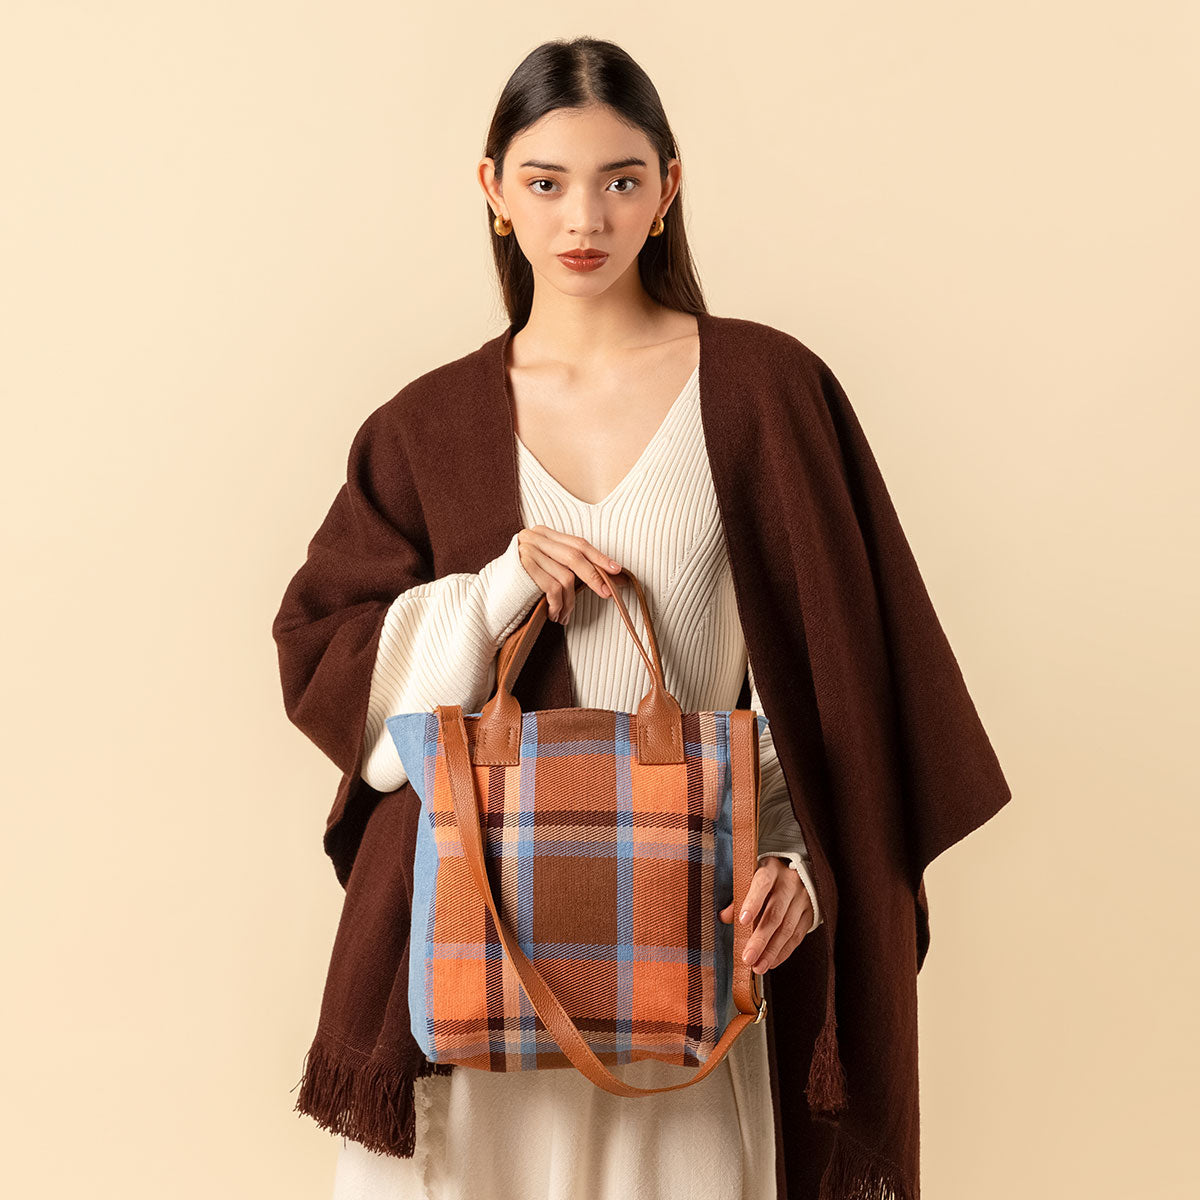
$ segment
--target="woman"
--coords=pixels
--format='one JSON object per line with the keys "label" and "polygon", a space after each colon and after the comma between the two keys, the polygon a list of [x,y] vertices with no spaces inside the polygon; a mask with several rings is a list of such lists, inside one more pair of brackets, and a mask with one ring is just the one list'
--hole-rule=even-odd
{"label": "woman", "polygon": [[[787,1025],[780,1031],[769,1006],[766,1022],[748,1027],[710,1077],[696,1086],[630,1100],[603,1091],[574,1070],[492,1072],[443,1068],[418,1060],[406,1031],[407,933],[396,914],[413,892],[404,861],[413,822],[411,791],[384,724],[387,715],[456,703],[476,712],[495,686],[495,653],[542,593],[562,634],[523,668],[524,706],[583,705],[631,711],[646,689],[645,669],[611,601],[607,575],[625,565],[643,582],[663,653],[668,688],[686,710],[750,707],[773,718],[761,741],[762,791],[758,870],[735,915],[753,925],[747,959],[759,975],[787,964],[839,901],[830,854],[819,846],[815,864],[804,830],[825,829],[845,860],[848,927],[883,920],[923,957],[927,936],[921,867],[1001,806],[1007,792],[964,690],[942,698],[938,719],[954,722],[963,762],[935,766],[968,772],[976,791],[949,821],[913,806],[909,834],[842,793],[842,818],[869,849],[857,851],[809,793],[863,792],[868,776],[820,781],[839,729],[815,752],[823,687],[850,704],[861,673],[861,714],[870,714],[886,647],[855,629],[840,652],[856,655],[854,669],[835,663],[825,641],[813,661],[812,721],[800,727],[805,696],[791,693],[804,645],[795,600],[767,579],[784,560],[761,535],[774,524],[772,479],[793,486],[800,438],[777,426],[778,460],[734,486],[732,381],[744,347],[816,357],[777,330],[708,316],[692,266],[680,210],[681,167],[653,85],[618,46],[586,38],[538,46],[505,85],[479,167],[510,329],[477,352],[422,377],[365,422],[353,444],[347,481],[274,623],[289,713],[345,770],[325,839],[348,893],[321,1018],[297,1107],[345,1135],[334,1184],[336,1200],[394,1197],[747,1197],[799,1195],[855,1195],[870,1185],[900,1196],[915,1191],[915,1005],[862,982],[862,1024],[905,1052],[847,1095],[835,1028],[832,936],[797,969]],[[838,450],[822,468],[848,515],[887,515],[881,488],[868,473],[853,508],[847,481],[870,457],[828,371],[819,432]],[[869,535],[844,523],[827,531],[836,581],[805,608],[811,622],[863,571],[854,612],[867,621],[868,565],[855,559]],[[520,523],[499,554],[465,546],[490,519],[478,476],[502,498],[514,482]],[[875,566],[892,569],[898,608],[911,615],[920,580],[894,533]],[[645,1059],[612,1068],[629,1083],[656,1088],[689,1079],[696,1069]],[[495,353],[507,416],[468,398]],[[890,761],[883,716],[853,746],[874,771]],[[931,671],[953,661],[929,611],[919,652]],[[881,1113],[849,1102],[905,1093],[885,1123],[896,1145],[875,1138]],[[882,876],[880,909],[856,907],[855,882]],[[804,1062],[812,1118],[846,1125],[838,1146],[803,1114]],[[710,378],[722,397],[728,436],[714,436],[716,396],[701,398]],[[759,515],[739,533],[737,491],[749,491]],[[892,659],[903,669],[906,624],[889,629],[885,607],[880,633],[895,632]],[[905,1035],[889,1038],[885,1014],[902,1013]],[[765,641],[767,627],[779,629],[780,662]],[[785,738],[782,762],[772,739],[778,713]],[[747,382],[745,422],[753,425],[754,391]],[[762,421],[789,414],[777,397]],[[740,471],[754,452],[748,442],[736,454]],[[780,545],[798,541],[780,524]]]}

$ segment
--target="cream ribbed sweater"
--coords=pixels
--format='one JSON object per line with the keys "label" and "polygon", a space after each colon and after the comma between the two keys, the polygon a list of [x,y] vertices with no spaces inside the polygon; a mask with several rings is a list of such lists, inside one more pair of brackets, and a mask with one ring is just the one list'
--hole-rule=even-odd
{"label": "cream ribbed sweater", "polygon": [[[764,1024],[749,1026],[711,1077],[691,1088],[644,1098],[624,1098],[602,1091],[574,1069],[503,1073],[464,1069],[415,1081],[417,1110],[416,1153],[412,1160],[376,1155],[354,1142],[344,1141],[336,1169],[335,1200],[399,1200],[403,1198],[513,1200],[536,1196],[556,1200],[762,1199],[775,1196],[773,1124]],[[697,367],[631,470],[603,500],[589,505],[569,492],[516,440],[523,525],[541,524],[582,537],[637,575],[649,602],[668,689],[685,710],[730,710],[749,674],[751,709],[762,712],[748,661],[701,423]],[[368,710],[363,778],[380,791],[394,790],[407,778],[384,722],[388,716],[455,702],[476,713],[495,688],[495,655],[542,592],[520,562],[515,534],[504,552],[476,573],[453,574],[409,589],[394,600],[382,630]],[[648,672],[612,601],[584,587],[564,631],[578,705],[633,711],[649,686]],[[781,856],[801,875],[820,923],[808,857],[768,727],[760,737],[761,780],[759,857]],[[611,1068],[621,1077],[640,1086],[660,1086],[689,1078],[697,1069],[645,1059]],[[636,598],[628,588],[621,596],[640,629]]]}

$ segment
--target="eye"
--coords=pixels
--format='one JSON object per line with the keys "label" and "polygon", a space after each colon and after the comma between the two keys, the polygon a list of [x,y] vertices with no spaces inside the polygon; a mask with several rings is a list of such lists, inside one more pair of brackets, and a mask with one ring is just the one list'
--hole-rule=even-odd
{"label": "eye", "polygon": [[[528,187],[540,195],[549,195],[554,188],[558,186],[555,181],[545,178],[540,178],[529,181]],[[619,177],[612,184],[623,183],[632,185],[622,189],[617,194],[628,194],[641,186],[639,180],[633,177]],[[544,189],[540,188],[539,184],[549,184],[548,188]]]}

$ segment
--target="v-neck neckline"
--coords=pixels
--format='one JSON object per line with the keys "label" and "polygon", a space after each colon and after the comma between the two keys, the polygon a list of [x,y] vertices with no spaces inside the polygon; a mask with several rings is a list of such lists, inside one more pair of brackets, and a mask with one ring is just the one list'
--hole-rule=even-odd
{"label": "v-neck neckline", "polygon": [[[630,483],[652,459],[657,449],[692,393],[693,384],[699,373],[698,362],[680,391],[671,403],[667,412],[633,464],[622,478],[606,495],[596,502],[588,502],[577,496],[563,485],[541,462],[525,444],[514,429],[513,436],[518,455],[523,454],[546,483],[571,503],[588,510],[598,510],[604,507],[625,490]],[[507,378],[507,367],[505,363],[505,374]]]}

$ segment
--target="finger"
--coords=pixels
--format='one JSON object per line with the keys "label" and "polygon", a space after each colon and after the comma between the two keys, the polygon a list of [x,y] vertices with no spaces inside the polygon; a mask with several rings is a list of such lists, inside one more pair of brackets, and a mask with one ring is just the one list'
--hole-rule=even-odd
{"label": "finger", "polygon": [[764,907],[760,918],[743,951],[742,961],[753,967],[757,967],[766,949],[776,934],[788,910],[788,903],[786,899],[773,892]]}
{"label": "finger", "polygon": [[762,952],[752,966],[757,973],[761,974],[782,962],[801,941],[812,925],[812,909],[806,893],[794,898]]}
{"label": "finger", "polygon": [[571,572],[566,578],[557,616],[565,625],[573,612],[579,582],[583,582],[603,597],[610,595],[606,574],[597,565],[597,560],[607,569],[613,561],[580,537],[563,533],[545,526],[535,526],[539,541],[538,548],[545,560],[557,564],[558,569]]}
{"label": "finger", "polygon": [[777,872],[771,865],[772,859],[767,859],[760,864],[754,874],[739,912],[738,921],[745,924],[751,924],[758,915],[761,908],[771,891]]}
{"label": "finger", "polygon": [[611,588],[607,578],[609,574],[618,572],[620,568],[616,562],[581,537],[564,535],[568,551],[568,562],[578,578],[599,595],[606,598],[611,595]]}
{"label": "finger", "polygon": [[753,966],[756,962],[786,913],[790,902],[791,894],[786,881],[780,878],[780,873],[772,864],[771,860],[766,860],[756,873],[752,881],[742,913],[753,912],[755,902],[753,898],[759,889],[765,889],[765,901],[757,915],[753,931],[743,949],[742,960]]}
{"label": "finger", "polygon": [[[525,566],[530,575],[546,595],[550,619],[558,621],[569,615],[573,602],[575,577],[572,571],[536,544],[532,544],[528,547],[531,562]],[[566,608],[564,598],[570,596],[570,606]]]}
{"label": "finger", "polygon": [[551,548],[549,552],[575,572],[577,578],[601,594],[608,594],[600,591],[609,587],[607,575],[619,572],[621,568],[616,561],[580,536],[562,532],[539,525],[539,532]]}

